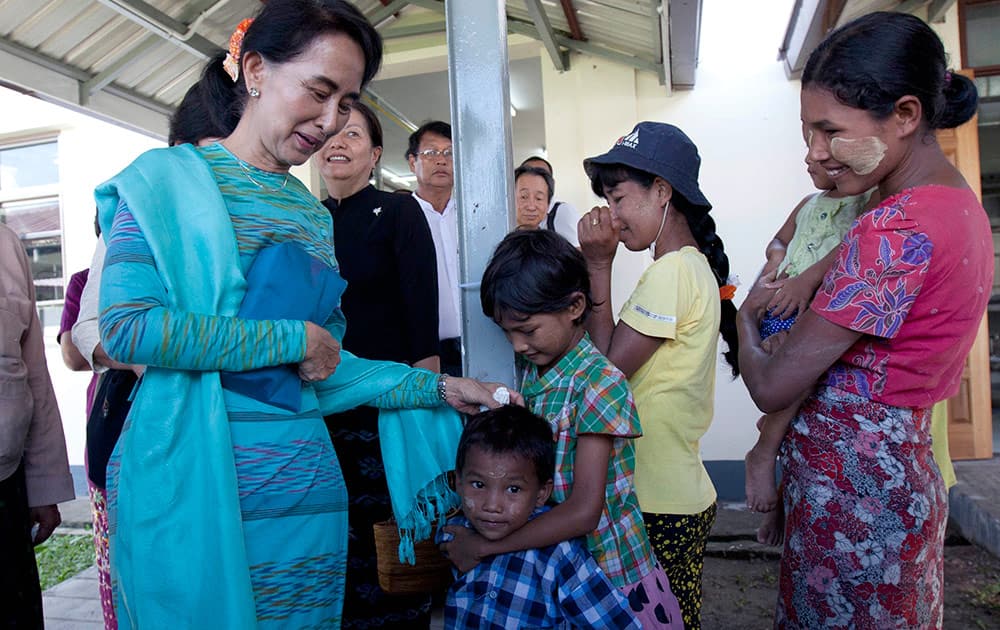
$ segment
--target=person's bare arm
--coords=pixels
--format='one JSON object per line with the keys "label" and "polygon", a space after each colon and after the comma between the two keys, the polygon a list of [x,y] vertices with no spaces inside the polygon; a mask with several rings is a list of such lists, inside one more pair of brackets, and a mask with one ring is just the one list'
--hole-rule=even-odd
{"label": "person's bare arm", "polygon": [[798,213],[808,200],[812,198],[812,194],[803,198],[796,206],[765,249],[766,263],[759,276],[763,277],[774,272],[786,256],[788,246],[794,236]]}
{"label": "person's bare arm", "polygon": [[66,331],[60,337],[59,342],[64,363],[71,371],[89,371],[91,367],[84,357],[73,343],[70,331]]}
{"label": "person's bare arm", "polygon": [[619,226],[612,218],[609,207],[594,207],[591,211],[583,216],[577,225],[581,251],[587,263],[590,279],[593,308],[584,324],[596,348],[607,355],[615,328],[611,297],[611,278],[613,261],[619,244]]}
{"label": "person's bare arm", "polygon": [[636,330],[623,321],[619,321],[615,328],[606,356],[627,378],[631,378],[640,367],[645,364],[662,345],[666,339],[646,335]]}
{"label": "person's bare arm", "polygon": [[441,373],[440,362],[440,357],[437,355],[433,355],[417,361],[413,363],[413,367],[426,369],[436,373]]}

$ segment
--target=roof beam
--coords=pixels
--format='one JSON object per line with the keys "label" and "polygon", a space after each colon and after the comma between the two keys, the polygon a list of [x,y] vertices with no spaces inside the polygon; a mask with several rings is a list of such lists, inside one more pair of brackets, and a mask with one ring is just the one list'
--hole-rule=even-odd
{"label": "roof beam", "polygon": [[[586,42],[579,41],[557,34],[554,39],[559,45],[572,51],[578,52],[592,56],[609,60],[641,70],[653,72],[659,76],[660,71],[658,62],[625,54]],[[537,39],[537,33],[532,24],[508,18],[508,28],[510,32],[523,35]]]}
{"label": "roof beam", "polygon": [[579,41],[587,41],[587,38],[584,34],[580,26],[576,10],[572,3],[572,0],[561,0],[562,9],[570,29],[570,33],[572,38]]}
{"label": "roof beam", "polygon": [[898,6],[893,9],[895,12],[906,13],[913,13],[928,3],[929,0],[903,0]]}
{"label": "roof beam", "polygon": [[555,40],[555,34],[540,0],[525,0],[525,4],[537,32],[537,37],[542,43],[549,55],[556,69],[561,72],[568,70],[569,66],[568,54],[563,52]]}
{"label": "roof beam", "polygon": [[0,37],[0,67],[4,68],[4,80],[10,82],[14,89],[50,102],[73,109],[154,137],[164,138],[172,110],[170,106],[128,89],[112,84],[92,96],[91,101],[84,106],[80,99],[81,85],[94,77],[85,71],[4,38]]}
{"label": "roof beam", "polygon": [[390,120],[406,131],[411,133],[417,130],[418,126],[407,117],[397,108],[388,101],[367,87],[362,94],[362,100],[384,115]]}
{"label": "roof beam", "polygon": [[[641,70],[652,72],[658,76],[662,75],[660,64],[656,61],[624,54],[601,46],[597,46],[583,41],[578,41],[554,31],[554,40],[560,46],[569,50],[609,60]],[[533,24],[513,19],[508,15],[507,24],[509,32],[527,36],[537,40],[539,35]],[[444,13],[446,5],[440,0],[410,0],[410,4],[427,9]]]}
{"label": "roof beam", "polygon": [[445,13],[445,5],[443,0],[410,0],[411,4],[430,10],[441,12],[442,14]]}
{"label": "roof beam", "polygon": [[414,24],[406,26],[395,26],[381,30],[380,33],[384,40],[396,39],[406,37],[434,34],[444,34],[446,30],[446,22],[430,22],[432,23]]}
{"label": "roof beam", "polygon": [[149,31],[171,42],[202,60],[207,60],[220,50],[220,47],[206,38],[196,33],[192,27],[165,14],[142,0],[97,0],[97,1]]}
{"label": "roof beam", "polygon": [[393,16],[406,6],[410,4],[409,0],[392,0],[387,3],[383,2],[383,7],[372,13],[368,18],[371,23],[377,27],[382,22]]}
{"label": "roof beam", "polygon": [[698,62],[700,35],[702,0],[669,0],[669,34],[671,50],[669,58],[664,58],[664,63],[669,63],[671,70],[671,80],[673,88],[693,88],[695,83],[695,74]]}
{"label": "roof beam", "polygon": [[786,75],[790,80],[799,78],[810,54],[821,41],[829,28],[838,20],[843,9],[842,3],[833,14],[829,12],[832,2],[824,4],[821,0],[798,0],[794,7],[778,57],[783,63]]}
{"label": "roof beam", "polygon": [[665,88],[668,97],[673,93],[672,76],[670,65],[666,60],[670,59],[671,52],[670,43],[669,16],[669,6],[665,4],[661,4],[658,10],[654,10],[654,18],[658,25],[657,31],[659,38],[661,57],[664,61],[659,68],[659,81]]}
{"label": "roof beam", "polygon": [[[163,38],[159,34],[150,33],[135,46],[122,52],[113,63],[91,79],[84,82],[81,87],[80,101],[85,105],[93,93],[102,89],[116,79],[124,70],[138,61],[145,54],[162,42]],[[178,34],[182,36],[191,36],[205,19],[222,6],[227,0],[203,0],[186,6],[181,13],[177,22],[182,27]]]}
{"label": "roof beam", "polygon": [[826,5],[826,9],[822,26],[824,35],[839,24],[847,5],[847,0],[829,0]]}
{"label": "roof beam", "polygon": [[933,23],[940,23],[945,21],[945,15],[955,3],[956,0],[932,0],[928,8],[928,22]]}
{"label": "roof beam", "polygon": [[117,78],[121,72],[134,63],[151,49],[161,44],[163,38],[150,34],[134,47],[129,49],[109,66],[98,74],[91,78],[81,83],[80,103],[85,105],[93,93],[104,88]]}

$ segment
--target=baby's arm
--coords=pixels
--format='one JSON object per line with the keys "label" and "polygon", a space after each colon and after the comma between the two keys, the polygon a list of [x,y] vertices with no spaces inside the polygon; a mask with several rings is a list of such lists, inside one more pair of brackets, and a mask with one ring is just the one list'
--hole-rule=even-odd
{"label": "baby's arm", "polygon": [[778,289],[767,306],[773,315],[783,318],[789,317],[796,312],[803,313],[812,300],[826,273],[833,265],[837,257],[839,248],[835,247],[824,257],[797,276],[779,280],[769,283],[766,287]]}
{"label": "baby's arm", "polygon": [[789,215],[782,226],[767,246],[765,250],[765,256],[767,261],[760,275],[763,277],[774,272],[784,259],[787,251],[787,247],[794,235],[796,224],[797,216],[800,210],[811,197],[811,195],[802,199]]}

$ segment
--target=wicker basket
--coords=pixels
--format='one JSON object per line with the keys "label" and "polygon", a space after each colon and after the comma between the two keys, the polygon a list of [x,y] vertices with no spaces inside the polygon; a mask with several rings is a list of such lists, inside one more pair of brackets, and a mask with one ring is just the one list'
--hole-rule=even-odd
{"label": "wicker basket", "polygon": [[400,539],[396,521],[391,519],[374,524],[374,534],[377,557],[377,567],[379,586],[388,594],[409,594],[442,592],[453,582],[452,565],[440,552],[432,538],[414,544],[415,564],[411,565],[399,561],[399,548]]}

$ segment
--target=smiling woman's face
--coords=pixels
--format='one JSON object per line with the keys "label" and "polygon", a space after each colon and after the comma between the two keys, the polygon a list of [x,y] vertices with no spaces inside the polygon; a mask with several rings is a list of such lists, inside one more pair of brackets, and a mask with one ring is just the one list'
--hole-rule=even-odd
{"label": "smiling woman's face", "polygon": [[270,63],[254,53],[248,53],[244,67],[247,86],[259,89],[260,97],[249,97],[244,117],[256,133],[259,157],[270,168],[280,170],[303,163],[346,124],[351,111],[350,104],[359,98],[365,60],[361,48],[347,35],[337,33],[318,36],[296,59],[280,64]]}
{"label": "smiling woman's face", "polygon": [[843,104],[829,90],[808,85],[801,91],[801,115],[804,137],[808,146],[807,160],[833,183],[840,192],[846,195],[861,194],[876,185],[892,171],[899,160],[900,142],[892,133],[889,125],[877,119],[868,111]]}
{"label": "smiling woman's face", "polygon": [[366,183],[381,154],[381,148],[373,146],[371,136],[364,117],[360,112],[352,109],[348,120],[342,129],[325,144],[318,155],[319,160],[318,165],[322,177],[327,180],[357,181],[361,184]]}

